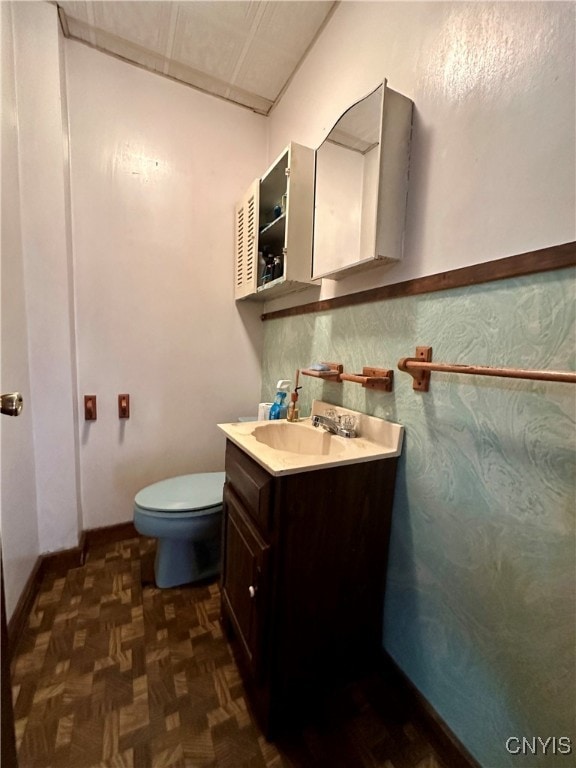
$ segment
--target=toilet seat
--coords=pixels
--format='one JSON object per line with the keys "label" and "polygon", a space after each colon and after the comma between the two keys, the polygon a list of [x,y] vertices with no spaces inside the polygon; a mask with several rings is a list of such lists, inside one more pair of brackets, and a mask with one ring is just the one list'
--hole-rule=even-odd
{"label": "toilet seat", "polygon": [[214,472],[178,476],[160,481],[144,488],[134,498],[135,507],[154,516],[161,516],[174,513],[188,517],[220,511],[222,504],[222,491],[225,479],[225,472]]}
{"label": "toilet seat", "polygon": [[194,582],[217,576],[220,570],[220,554],[223,501],[224,472],[213,472],[178,476],[157,482],[139,491],[134,498],[134,526],[140,535],[156,538],[155,576],[156,586],[166,588]]}

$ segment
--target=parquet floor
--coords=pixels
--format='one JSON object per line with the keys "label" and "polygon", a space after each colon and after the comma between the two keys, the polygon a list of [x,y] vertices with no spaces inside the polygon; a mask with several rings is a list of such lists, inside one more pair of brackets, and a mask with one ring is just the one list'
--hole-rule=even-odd
{"label": "parquet floor", "polygon": [[391,702],[387,704],[373,683],[354,687],[319,715],[318,722],[280,744],[266,742],[247,710],[242,683],[219,623],[219,591],[217,583],[160,590],[151,583],[152,540],[135,538],[92,549],[84,566],[69,570],[65,576],[46,576],[13,659],[12,676],[19,768],[364,768],[451,768],[440,761],[422,731]]}

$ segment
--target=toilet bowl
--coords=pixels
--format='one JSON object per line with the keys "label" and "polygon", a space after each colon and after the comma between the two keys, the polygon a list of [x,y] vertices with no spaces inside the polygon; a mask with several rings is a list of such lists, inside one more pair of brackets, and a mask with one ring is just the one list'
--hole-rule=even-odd
{"label": "toilet bowl", "polygon": [[218,574],[220,569],[220,541],[223,489],[225,472],[213,472],[179,476],[158,482],[144,488],[136,494],[134,502],[134,526],[141,535],[157,538],[155,566],[155,578],[157,586],[161,588],[172,587],[209,578]]}

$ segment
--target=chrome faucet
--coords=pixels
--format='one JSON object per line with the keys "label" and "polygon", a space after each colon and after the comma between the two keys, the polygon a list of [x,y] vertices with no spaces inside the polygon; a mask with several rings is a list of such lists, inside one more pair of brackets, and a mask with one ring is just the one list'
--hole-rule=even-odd
{"label": "chrome faucet", "polygon": [[331,419],[325,416],[317,415],[312,416],[312,425],[316,427],[320,426],[324,429],[332,434],[343,437],[350,438],[356,437],[357,434],[355,429],[347,428],[342,427],[339,415],[335,419]]}

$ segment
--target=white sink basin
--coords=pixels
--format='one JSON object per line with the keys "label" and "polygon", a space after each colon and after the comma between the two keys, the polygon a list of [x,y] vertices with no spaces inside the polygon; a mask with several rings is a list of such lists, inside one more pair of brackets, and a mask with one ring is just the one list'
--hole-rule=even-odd
{"label": "white sink basin", "polygon": [[[347,438],[330,434],[320,427],[314,429],[309,418],[298,422],[274,421],[235,422],[217,425],[229,439],[273,475],[277,476],[399,456],[401,452],[404,428],[400,425],[383,419],[356,412],[359,437]],[[312,415],[327,415],[327,411],[334,410],[339,414],[353,412],[315,399],[312,404]]]}
{"label": "white sink basin", "polygon": [[341,441],[348,438],[342,438],[338,441],[335,436],[320,428],[315,428],[307,422],[269,422],[256,427],[252,433],[258,442],[263,443],[273,449],[303,455],[318,456],[337,455],[343,453],[346,447]]}

